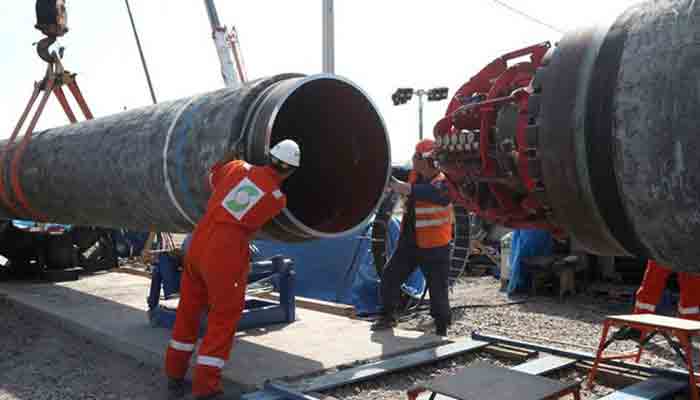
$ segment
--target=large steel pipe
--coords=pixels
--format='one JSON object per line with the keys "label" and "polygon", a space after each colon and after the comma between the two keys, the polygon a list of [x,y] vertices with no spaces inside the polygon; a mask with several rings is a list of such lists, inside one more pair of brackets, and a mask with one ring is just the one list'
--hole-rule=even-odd
{"label": "large steel pipe", "polygon": [[3,164],[4,185],[11,202],[25,212],[15,213],[6,204],[0,212],[2,218],[35,218],[43,216],[52,222],[174,232],[189,232],[203,213],[210,193],[207,178],[207,169],[231,149],[253,164],[265,162],[270,145],[286,138],[296,139],[302,150],[302,167],[282,186],[289,199],[287,209],[264,228],[263,233],[280,240],[298,241],[344,234],[367,221],[378,203],[391,170],[389,140],[381,117],[369,99],[356,85],[340,77],[323,75],[311,76],[281,75],[248,83],[236,89],[226,89],[35,133],[21,160],[18,177],[27,202],[18,201],[18,194],[11,190],[10,161],[18,150],[16,146],[9,152]]}
{"label": "large steel pipe", "polygon": [[575,31],[565,35],[552,54],[549,64],[541,68],[535,79],[541,86],[541,106],[536,118],[539,126],[537,143],[547,201],[557,224],[563,227],[592,252],[610,255],[634,255],[653,258],[675,270],[700,272],[700,248],[697,244],[700,232],[700,134],[700,4],[692,0],[652,1],[631,8],[609,25]]}

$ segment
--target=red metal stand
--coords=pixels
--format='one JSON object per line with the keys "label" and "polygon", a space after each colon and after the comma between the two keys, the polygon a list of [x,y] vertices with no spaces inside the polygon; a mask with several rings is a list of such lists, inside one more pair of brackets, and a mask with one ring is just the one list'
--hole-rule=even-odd
{"label": "red metal stand", "polygon": [[[695,374],[692,357],[692,337],[700,335],[700,322],[651,314],[635,314],[631,315],[608,316],[604,322],[601,338],[594,362],[588,377],[587,387],[592,387],[600,362],[605,360],[632,359],[639,363],[644,345],[649,340],[643,340],[658,333],[665,337],[672,347],[676,348],[676,344],[672,342],[671,336],[677,338],[680,344],[679,354],[686,364],[689,377],[689,389],[692,400],[700,400],[697,384],[697,378]],[[634,328],[643,332],[638,351],[632,353],[613,356],[603,356],[604,349],[615,339],[608,339],[608,334],[612,326]]]}

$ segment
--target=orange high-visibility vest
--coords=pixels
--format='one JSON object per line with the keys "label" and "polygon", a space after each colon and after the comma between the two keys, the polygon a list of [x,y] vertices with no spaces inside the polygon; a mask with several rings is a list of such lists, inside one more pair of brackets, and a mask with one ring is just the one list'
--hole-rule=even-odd
{"label": "orange high-visibility vest", "polygon": [[[433,248],[447,245],[452,240],[453,208],[451,203],[445,206],[429,202],[415,200],[415,217],[416,239],[418,248]],[[445,179],[444,175],[441,173],[431,180],[430,184],[435,185]],[[417,175],[414,170],[410,172],[408,182],[413,185],[417,179]]]}

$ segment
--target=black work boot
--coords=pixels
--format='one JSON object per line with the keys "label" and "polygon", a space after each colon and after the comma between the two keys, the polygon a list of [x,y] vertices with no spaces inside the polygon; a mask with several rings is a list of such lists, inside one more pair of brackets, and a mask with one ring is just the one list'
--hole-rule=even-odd
{"label": "black work boot", "polygon": [[437,336],[441,336],[446,337],[447,335],[447,328],[449,324],[447,323],[441,322],[437,322],[436,320],[435,325],[435,333]]}
{"label": "black work boot", "polygon": [[393,316],[387,316],[385,315],[373,323],[370,330],[376,331],[390,329],[397,326],[398,322]]}
{"label": "black work boot", "polygon": [[167,383],[167,387],[168,399],[171,400],[181,399],[185,397],[186,387],[186,383],[184,379],[180,379],[168,378]]}

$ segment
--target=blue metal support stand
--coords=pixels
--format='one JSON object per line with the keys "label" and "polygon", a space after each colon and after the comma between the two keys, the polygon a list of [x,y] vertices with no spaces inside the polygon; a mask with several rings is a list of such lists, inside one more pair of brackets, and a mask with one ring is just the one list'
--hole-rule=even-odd
{"label": "blue metal support stand", "polygon": [[[295,308],[294,289],[295,273],[292,260],[281,256],[276,256],[268,260],[252,263],[248,280],[248,284],[264,279],[270,279],[278,289],[280,294],[279,301],[256,299],[247,299],[244,311],[239,322],[237,329],[242,330],[253,329],[274,324],[289,323],[295,321]],[[172,329],[175,322],[176,310],[159,304],[162,287],[166,299],[180,288],[173,288],[173,282],[176,266],[172,263],[159,262],[153,269],[150,292],[147,300],[149,308],[148,313],[149,320],[152,326]],[[177,280],[179,283],[179,272],[177,272]]]}

